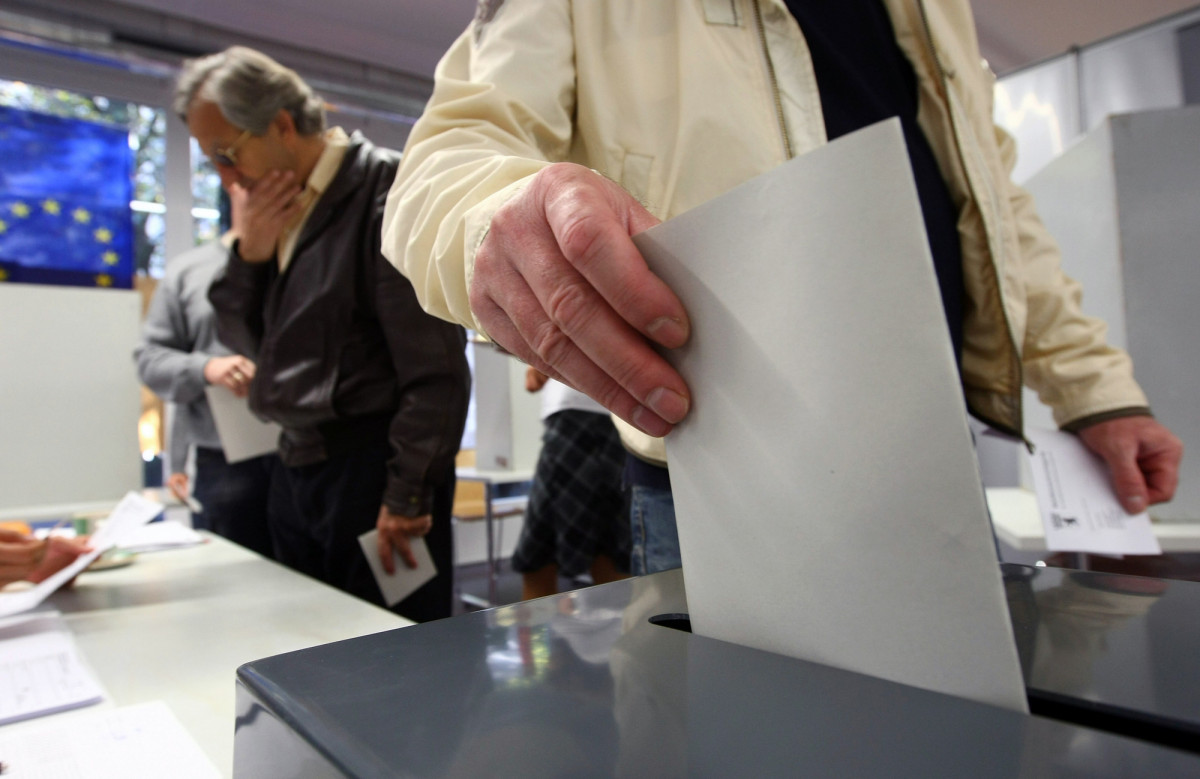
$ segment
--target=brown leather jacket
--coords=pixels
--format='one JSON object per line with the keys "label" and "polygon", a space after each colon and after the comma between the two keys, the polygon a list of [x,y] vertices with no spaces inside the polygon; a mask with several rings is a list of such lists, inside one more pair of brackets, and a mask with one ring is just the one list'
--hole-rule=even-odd
{"label": "brown leather jacket", "polygon": [[388,483],[382,502],[396,513],[414,517],[431,512],[432,488],[451,474],[466,418],[470,379],[463,329],[423,313],[410,283],[380,253],[382,209],[400,158],[394,152],[379,149],[355,132],[338,173],[304,225],[290,263],[282,274],[275,262],[247,263],[238,256],[236,242],[208,294],[216,312],[219,338],[231,348],[254,359],[258,370],[250,392],[250,406],[258,415],[283,425],[279,454],[289,467],[313,464],[378,439],[382,428],[387,428],[393,453],[388,463]]}

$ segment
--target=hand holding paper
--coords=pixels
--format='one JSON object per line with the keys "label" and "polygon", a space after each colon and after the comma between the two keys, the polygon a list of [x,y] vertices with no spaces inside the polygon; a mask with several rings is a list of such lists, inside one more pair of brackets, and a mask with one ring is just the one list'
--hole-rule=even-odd
{"label": "hand holding paper", "polygon": [[1108,465],[1113,487],[1127,513],[1136,514],[1145,510],[1147,505],[1169,501],[1174,495],[1178,480],[1178,472],[1183,450],[1182,442],[1171,432],[1150,416],[1136,416],[1108,420],[1078,430],[1078,438]]}
{"label": "hand holding paper", "polygon": [[1118,501],[1104,463],[1073,434],[1057,431],[1029,429],[1026,435],[1036,447],[1030,457],[1032,474],[1049,550],[1110,554],[1161,554],[1161,548],[1150,526],[1149,518],[1145,511],[1130,516]]}
{"label": "hand holding paper", "polygon": [[401,601],[436,575],[437,571],[423,537],[410,538],[410,547],[417,564],[417,568],[410,568],[394,553],[393,563],[394,573],[386,572],[378,551],[378,529],[360,535],[358,540],[386,603],[390,607]]}
{"label": "hand holding paper", "polygon": [[497,213],[477,253],[470,291],[471,307],[488,334],[504,348],[543,373],[567,383],[599,401],[623,419],[652,435],[663,436],[688,413],[689,390],[677,372],[649,346],[647,339],[669,349],[681,346],[689,336],[688,317],[676,295],[648,269],[629,237],[659,221],[615,183],[579,165],[560,163],[541,169],[526,187]]}
{"label": "hand holding paper", "polygon": [[121,501],[101,525],[100,529],[88,539],[93,551],[81,555],[72,563],[46,578],[31,589],[19,592],[0,594],[0,617],[19,613],[34,608],[60,587],[80,573],[106,550],[119,544],[121,540],[162,512],[163,506],[130,491]]}

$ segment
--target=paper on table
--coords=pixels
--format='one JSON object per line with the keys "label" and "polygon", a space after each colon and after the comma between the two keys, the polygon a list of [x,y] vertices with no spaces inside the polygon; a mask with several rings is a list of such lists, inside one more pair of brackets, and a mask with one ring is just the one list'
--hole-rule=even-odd
{"label": "paper on table", "polygon": [[634,238],[652,268],[681,297],[693,327],[689,344],[666,355],[693,389],[693,409],[667,440],[689,610],[696,633],[1024,711],[1025,695],[964,404],[900,125],[893,119],[837,140]]}
{"label": "paper on table", "polygon": [[32,724],[0,732],[0,754],[12,776],[21,779],[123,779],[219,779],[220,773],[166,705],[159,700],[44,723]]}
{"label": "paper on table", "polygon": [[89,540],[92,551],[77,558],[74,562],[28,590],[0,594],[0,616],[12,615],[34,608],[60,587],[80,573],[106,550],[119,544],[124,537],[162,512],[163,506],[132,491],[126,494]]}
{"label": "paper on table", "polygon": [[1029,455],[1035,490],[1045,532],[1047,550],[1108,554],[1161,555],[1161,548],[1152,530],[1148,514],[1127,515],[1118,501],[1109,478],[1107,466],[1073,434],[1043,429],[1029,429],[1026,434],[1036,450]]}
{"label": "paper on table", "polygon": [[155,551],[196,545],[204,543],[204,537],[190,527],[175,521],[152,522],[135,529],[124,537],[119,545],[122,550],[140,552]]}
{"label": "paper on table", "polygon": [[396,569],[394,574],[389,575],[384,568],[378,552],[377,543],[378,530],[372,530],[359,536],[359,541],[375,579],[388,606],[394,606],[434,577],[437,571],[423,537],[410,538],[410,545],[418,565],[416,569],[410,569],[397,553],[393,551],[393,561]]}
{"label": "paper on table", "polygon": [[0,725],[95,703],[104,699],[103,690],[83,665],[71,633],[57,612],[38,613],[20,622],[10,622],[0,627]]}
{"label": "paper on table", "polygon": [[281,428],[277,423],[263,422],[250,411],[247,400],[236,396],[224,387],[210,386],[205,389],[207,399],[227,462],[234,463],[276,451]]}

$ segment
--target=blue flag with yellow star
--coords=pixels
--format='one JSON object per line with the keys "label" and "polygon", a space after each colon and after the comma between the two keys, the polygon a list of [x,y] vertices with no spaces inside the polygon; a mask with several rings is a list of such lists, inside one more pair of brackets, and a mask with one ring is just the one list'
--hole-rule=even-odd
{"label": "blue flag with yellow star", "polygon": [[133,231],[130,207],[132,196],[132,156],[126,128],[0,106],[0,225],[0,281],[132,288],[134,271]]}

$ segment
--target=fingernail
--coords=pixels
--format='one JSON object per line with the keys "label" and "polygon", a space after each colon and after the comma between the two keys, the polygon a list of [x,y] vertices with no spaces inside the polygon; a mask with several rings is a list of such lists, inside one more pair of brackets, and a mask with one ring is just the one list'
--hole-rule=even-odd
{"label": "fingernail", "polygon": [[689,400],[682,395],[669,389],[661,387],[652,391],[647,398],[646,405],[666,422],[673,424],[678,423],[687,415],[690,405]]}
{"label": "fingernail", "polygon": [[663,346],[669,348],[675,348],[682,345],[687,341],[689,334],[687,328],[681,320],[671,317],[661,317],[650,324],[647,328],[648,335]]}
{"label": "fingernail", "polygon": [[665,422],[651,410],[639,405],[633,412],[631,420],[635,426],[643,432],[653,437],[662,437],[671,431],[671,425]]}
{"label": "fingernail", "polygon": [[1126,499],[1126,509],[1129,514],[1138,514],[1145,510],[1146,506],[1146,500],[1140,496],[1132,496]]}

